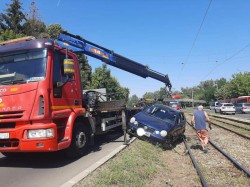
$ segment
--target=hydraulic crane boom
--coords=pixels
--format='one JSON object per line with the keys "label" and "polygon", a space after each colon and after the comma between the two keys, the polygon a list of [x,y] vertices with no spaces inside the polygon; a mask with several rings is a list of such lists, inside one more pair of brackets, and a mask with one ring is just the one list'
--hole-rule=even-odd
{"label": "hydraulic crane boom", "polygon": [[79,36],[70,34],[71,33],[64,32],[62,33],[61,33],[56,41],[58,45],[62,47],[70,50],[75,53],[82,53],[98,59],[99,59],[107,64],[111,65],[118,68],[134,74],[143,77],[143,78],[150,77],[159,81],[163,82],[169,90],[170,92],[172,86],[169,79],[168,75],[165,75],[155,71],[151,69],[147,66],[136,62],[132,60],[115,53],[112,51],[108,49],[93,43],[84,39]]}

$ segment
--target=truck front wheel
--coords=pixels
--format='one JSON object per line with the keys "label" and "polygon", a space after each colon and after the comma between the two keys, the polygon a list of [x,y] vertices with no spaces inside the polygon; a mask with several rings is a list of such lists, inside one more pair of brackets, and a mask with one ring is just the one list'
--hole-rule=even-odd
{"label": "truck front wheel", "polygon": [[90,134],[88,126],[78,122],[76,122],[73,128],[73,131],[71,144],[70,146],[66,151],[67,156],[71,158],[78,158],[83,156],[87,151],[89,147],[90,139]]}

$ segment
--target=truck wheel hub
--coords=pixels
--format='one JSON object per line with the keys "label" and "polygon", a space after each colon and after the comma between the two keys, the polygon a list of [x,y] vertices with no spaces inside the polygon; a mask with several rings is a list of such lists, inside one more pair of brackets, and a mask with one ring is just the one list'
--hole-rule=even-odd
{"label": "truck wheel hub", "polygon": [[86,136],[84,132],[80,132],[77,138],[76,142],[78,147],[81,148],[85,146],[86,142]]}

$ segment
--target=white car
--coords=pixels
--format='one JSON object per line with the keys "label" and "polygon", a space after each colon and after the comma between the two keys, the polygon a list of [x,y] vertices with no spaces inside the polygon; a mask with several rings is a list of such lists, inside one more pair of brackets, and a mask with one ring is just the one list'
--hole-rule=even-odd
{"label": "white car", "polygon": [[243,113],[250,113],[250,103],[237,103],[235,107],[236,107],[236,112]]}
{"label": "white car", "polygon": [[225,113],[226,115],[226,113],[235,115],[236,111],[235,106],[231,103],[219,103],[219,105],[215,107],[215,113],[219,113],[218,112],[222,114]]}
{"label": "white car", "polygon": [[220,105],[219,104],[219,102],[211,102],[210,105],[210,110],[214,110],[216,106]]}

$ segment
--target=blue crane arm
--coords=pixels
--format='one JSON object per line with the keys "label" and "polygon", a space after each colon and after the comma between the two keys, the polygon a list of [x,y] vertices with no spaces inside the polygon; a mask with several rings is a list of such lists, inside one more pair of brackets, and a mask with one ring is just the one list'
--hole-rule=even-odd
{"label": "blue crane arm", "polygon": [[148,66],[139,63],[127,58],[113,52],[113,51],[93,43],[84,39],[79,36],[70,34],[71,33],[62,32],[64,33],[60,33],[56,42],[60,47],[68,49],[75,53],[82,53],[87,55],[98,59],[110,65],[126,71],[134,74],[144,78],[150,77],[159,81],[163,82],[168,87],[170,92],[172,86],[169,79],[168,75],[165,75],[150,69]]}

